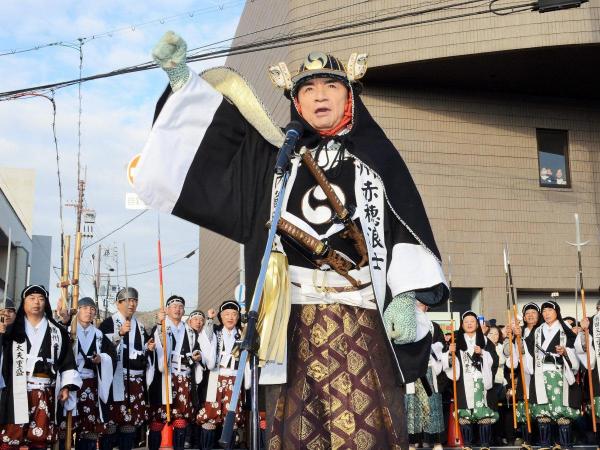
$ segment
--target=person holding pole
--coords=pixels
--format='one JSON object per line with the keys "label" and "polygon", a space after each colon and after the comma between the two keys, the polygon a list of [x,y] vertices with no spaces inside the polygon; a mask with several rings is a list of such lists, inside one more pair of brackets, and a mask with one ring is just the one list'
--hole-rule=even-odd
{"label": "person holding pole", "polygon": [[[240,314],[241,306],[234,300],[228,300],[221,303],[217,317],[222,325],[215,330],[213,337],[209,329],[211,324],[207,324],[201,333],[213,343],[216,351],[216,359],[213,364],[213,368],[209,372],[208,383],[205,402],[197,415],[197,422],[201,427],[201,450],[212,449],[215,442],[215,429],[222,424],[227,411],[239,362],[239,355],[236,351],[237,342],[241,336]],[[238,403],[236,411],[236,428],[240,426],[243,422],[242,408],[243,400]],[[248,365],[245,370],[245,389],[249,389],[250,374]]]}
{"label": "person holding pole", "polygon": [[[56,442],[57,434],[56,414],[59,402],[68,411],[75,407],[76,392],[82,385],[81,377],[77,370],[67,331],[53,320],[48,291],[41,285],[29,285],[21,292],[21,303],[17,312],[15,322],[5,330],[2,341],[2,374],[5,385],[0,402],[0,440],[9,449],[18,449],[22,444],[32,449],[45,449]],[[0,331],[4,331],[4,324]]]}
{"label": "person holding pole", "polygon": [[77,435],[76,450],[95,450],[99,436],[106,432],[106,428],[109,421],[109,411],[108,404],[109,396],[117,361],[117,357],[114,345],[94,324],[98,308],[94,300],[88,297],[79,299],[77,315],[77,350],[75,357],[78,371],[81,375],[83,382],[78,398],[75,420],[75,430]]}
{"label": "person holding pole", "polygon": [[[596,421],[597,427],[600,422],[600,373],[599,369],[600,365],[600,301],[598,301],[596,308],[598,312],[590,318],[584,316],[580,322],[581,330],[576,341],[576,346],[577,355],[584,368],[588,371],[587,358],[587,349],[585,345],[584,333],[587,330],[589,334],[589,351],[591,355],[590,362],[594,396],[595,412],[596,417],[591,419]],[[600,432],[596,430],[596,446],[600,449]],[[589,412],[591,413],[591,407],[588,407]]]}
{"label": "person holding pole", "polygon": [[[320,50],[309,53],[293,76],[284,61],[269,67],[269,77],[288,99],[292,121],[284,132],[273,120],[246,80],[235,71],[225,67],[209,69],[198,76],[186,65],[186,42],[173,32],[167,32],[153,50],[153,58],[169,77],[169,86],[157,104],[155,122],[143,151],[135,181],[135,190],[147,205],[175,215],[244,244],[246,286],[260,286],[249,309],[263,318],[259,354],[260,384],[264,386],[268,445],[272,448],[301,448],[314,441],[346,448],[357,448],[356,435],[389,449],[406,448],[408,440],[404,409],[404,385],[426,375],[431,347],[430,321],[416,306],[417,300],[432,307],[443,303],[449,296],[440,256],[421,197],[400,152],[369,113],[360,97],[361,81],[367,70],[367,55],[356,52],[345,62]],[[317,398],[324,404],[342,404],[343,411],[320,408],[311,412],[305,407],[307,399]],[[282,211],[282,220],[276,221],[277,236],[271,241],[265,227],[274,211]],[[351,394],[370,399],[365,409],[344,400]],[[297,421],[309,424],[312,433],[298,433]],[[336,364],[324,364],[319,358],[325,349]],[[387,417],[382,426],[375,426],[370,417]],[[341,391],[330,384],[348,379]],[[260,313],[257,306],[264,291],[264,299]],[[357,341],[358,333],[370,344]],[[307,385],[310,394],[297,389]],[[228,414],[230,421],[236,415],[233,409]],[[287,188],[279,201],[283,183]],[[312,351],[304,351],[308,341]]]}
{"label": "person holding pole", "polygon": [[[523,338],[527,338],[541,323],[541,316],[539,306],[533,302],[529,302],[522,307],[523,325],[515,324],[514,319],[510,318],[510,324],[507,328],[507,332],[508,338],[505,344],[504,351],[505,355],[513,355],[512,360],[509,356],[506,361],[507,366],[514,371],[514,392],[511,388],[510,394],[514,394],[516,402],[516,421],[520,429],[521,435],[521,440],[520,445],[523,450],[531,450],[532,441],[532,437],[528,430],[527,423],[524,399],[524,391],[529,402],[530,397],[529,393],[531,382],[531,376],[525,369],[522,373],[519,367],[519,359],[515,339],[515,329],[518,327]],[[512,349],[507,346],[512,342]],[[524,385],[522,375],[523,374],[525,380]]]}
{"label": "person holding pole", "polygon": [[109,399],[110,423],[106,434],[100,438],[101,450],[112,450],[115,438],[118,438],[118,446],[120,450],[132,450],[134,444],[137,428],[143,425],[147,419],[147,408],[145,378],[145,372],[150,364],[147,352],[153,352],[155,348],[155,341],[147,336],[143,325],[137,321],[135,314],[138,306],[138,291],[132,287],[125,287],[118,292],[116,298],[118,311],[104,320],[98,328],[115,344],[118,357],[116,369]]}
{"label": "person holding pole", "polygon": [[[472,311],[468,311],[462,314],[460,327],[457,334],[456,343],[449,346],[449,352],[445,353],[442,359],[444,363],[444,370],[449,379],[453,378],[453,367],[456,367],[456,374],[459,422],[464,445],[463,449],[470,449],[473,438],[473,425],[478,425],[480,445],[482,449],[489,449],[492,436],[492,426],[499,418],[498,413],[490,408],[487,403],[487,393],[493,386],[493,376],[498,364],[493,345],[483,334],[476,313]],[[453,353],[457,354],[454,360],[449,357]]]}
{"label": "person holding pole", "polygon": [[[181,296],[173,295],[166,300],[166,310],[160,311],[157,316],[157,325],[151,333],[156,343],[154,373],[148,378],[150,409],[150,431],[148,443],[149,450],[158,450],[160,446],[162,429],[167,422],[166,406],[166,396],[170,397],[170,417],[173,428],[173,442],[174,450],[184,450],[186,427],[195,417],[192,399],[195,387],[201,380],[203,366],[213,368],[216,350],[216,346],[208,340],[207,335],[199,335],[182,320],[185,309],[185,301]],[[164,367],[164,350],[161,337],[163,320],[165,321],[167,337],[167,368]],[[163,373],[168,370],[169,387],[165,386]]]}
{"label": "person holding pole", "polygon": [[[529,396],[531,404],[530,411],[537,420],[541,448],[551,448],[553,444],[552,433],[552,422],[556,423],[558,427],[558,441],[562,449],[568,449],[571,445],[571,422],[578,417],[581,404],[581,396],[574,375],[579,368],[579,362],[574,348],[576,336],[568,325],[562,321],[559,304],[554,301],[546,301],[541,306],[541,312],[544,322],[541,326],[537,327],[524,341],[525,367],[526,371],[531,377]],[[520,327],[515,327],[514,331],[518,339],[521,334]]]}

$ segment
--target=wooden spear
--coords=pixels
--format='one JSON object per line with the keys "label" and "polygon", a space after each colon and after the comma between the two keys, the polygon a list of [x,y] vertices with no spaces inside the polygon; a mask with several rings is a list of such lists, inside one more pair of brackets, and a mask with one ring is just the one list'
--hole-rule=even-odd
{"label": "wooden spear", "polygon": [[[517,350],[519,358],[519,363],[521,379],[522,380],[521,384],[523,395],[528,433],[531,433],[531,422],[530,417],[529,404],[525,379],[524,362],[522,350],[522,341],[520,336],[516,336]],[[508,244],[506,244],[505,249],[507,273],[508,274],[509,286],[511,296],[513,311],[513,318],[516,326],[518,324],[517,301],[513,281],[508,248]]]}
{"label": "wooden spear", "polygon": [[[578,264],[578,270],[579,286],[582,308],[582,317],[587,317],[586,308],[584,283],[583,280],[582,263],[581,248],[590,241],[582,242],[581,239],[579,217],[578,213],[574,213],[576,229],[576,243],[569,243],[577,248]],[[591,365],[590,348],[589,329],[586,328],[584,332],[587,366],[589,392],[591,409],[593,431],[595,434],[597,429],[596,420],[593,383]]]}

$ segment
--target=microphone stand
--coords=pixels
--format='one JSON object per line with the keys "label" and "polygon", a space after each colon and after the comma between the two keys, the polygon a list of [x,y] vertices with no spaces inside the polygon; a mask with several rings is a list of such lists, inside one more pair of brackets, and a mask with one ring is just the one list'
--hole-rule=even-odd
{"label": "microphone stand", "polygon": [[[282,209],[282,204],[289,177],[290,164],[281,164],[278,157],[277,173],[281,175],[281,187],[277,197],[270,224],[268,237],[261,263],[261,268],[248,314],[245,336],[240,346],[241,353],[229,408],[224,421],[221,437],[219,443],[225,448],[231,448],[236,411],[241,392],[246,363],[250,358],[251,380],[251,450],[259,450],[259,438],[260,432],[258,402],[258,357],[257,353],[259,345],[256,329],[260,304],[270,255]],[[283,167],[283,173],[279,173],[280,167]]]}

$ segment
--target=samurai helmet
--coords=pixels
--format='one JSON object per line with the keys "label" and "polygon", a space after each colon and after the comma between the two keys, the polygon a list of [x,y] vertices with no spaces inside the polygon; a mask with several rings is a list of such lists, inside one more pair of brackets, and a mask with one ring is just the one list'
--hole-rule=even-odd
{"label": "samurai helmet", "polygon": [[367,53],[352,53],[346,66],[335,56],[318,51],[313,51],[308,54],[296,73],[292,76],[285,62],[281,62],[268,68],[269,75],[273,83],[278,87],[284,90],[288,94],[295,97],[300,86],[305,82],[310,79],[318,77],[329,77],[338,79],[349,86],[356,82],[365,75],[367,67]]}

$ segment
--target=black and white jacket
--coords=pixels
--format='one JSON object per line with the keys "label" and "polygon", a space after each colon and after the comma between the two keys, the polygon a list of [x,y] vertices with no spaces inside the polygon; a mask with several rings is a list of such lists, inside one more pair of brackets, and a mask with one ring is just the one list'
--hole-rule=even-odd
{"label": "black and white jacket", "polygon": [[121,327],[125,322],[125,318],[119,311],[111,316],[106,318],[100,325],[99,329],[107,338],[113,342],[116,348],[117,358],[117,363],[111,390],[110,401],[124,401],[125,397],[125,382],[128,372],[130,376],[144,376],[149,364],[146,352],[147,337],[144,326],[134,317],[131,318],[131,328],[129,333],[122,337],[119,334]]}
{"label": "black and white jacket", "polygon": [[[181,375],[189,378],[191,382],[192,403],[198,404],[198,400],[194,398],[197,387],[202,381],[205,369],[213,369],[216,352],[216,342],[210,342],[205,333],[197,333],[182,320],[176,327],[168,317],[165,320],[167,332],[166,336],[167,344],[167,358],[169,369],[169,380],[174,375]],[[155,405],[167,404],[164,386],[164,356],[163,339],[160,325],[155,327],[152,332],[156,347],[152,355],[154,369],[149,375],[147,382],[149,386],[149,396],[150,404]],[[201,351],[201,360],[197,363],[192,360],[192,354],[196,351]],[[172,391],[171,396],[176,395]]]}
{"label": "black and white jacket", "polygon": [[[547,396],[544,376],[544,372],[549,370],[559,372],[563,378],[563,405],[578,409],[581,405],[581,390],[575,382],[575,374],[579,368],[579,362],[575,350],[575,343],[576,337],[567,325],[558,320],[551,325],[544,323],[535,329],[525,340],[525,365],[526,371],[531,377],[529,392],[529,400],[533,403],[544,404],[549,403]],[[554,348],[559,345],[566,348],[566,354],[562,357],[556,353]]]}
{"label": "black and white jacket", "polygon": [[[283,143],[283,135],[244,79],[229,68],[216,68],[191,77],[181,89],[174,93],[168,88],[159,101],[152,131],[143,152],[135,182],[135,189],[146,204],[204,227],[245,245],[246,284],[254,287],[267,238],[265,224],[269,219],[274,197],[278,196],[279,178],[274,178],[273,171],[278,147]],[[432,305],[444,302],[448,294],[438,252],[423,204],[410,174],[399,153],[371,116],[358,95],[353,93],[354,109],[353,126],[350,132],[334,138],[343,145],[346,156],[353,158],[356,219],[364,234],[368,249],[369,271],[377,307],[381,313],[395,295],[414,290],[422,302]],[[390,346],[390,356],[398,363],[399,381],[410,382],[425,374],[431,342],[428,324],[424,323],[420,341],[404,346]],[[300,144],[309,149],[326,144],[292,107],[292,119],[304,122],[306,130]],[[286,196],[292,195],[300,157],[292,160],[292,172]]]}
{"label": "black and white jacket", "polygon": [[[23,324],[25,329],[17,330],[18,322],[8,328],[2,344],[2,374],[5,386],[1,391],[0,408],[0,423],[9,424],[20,424],[29,423],[28,388],[39,389],[52,388],[55,392],[55,398],[60,389],[67,387],[71,390],[69,398],[64,406],[67,411],[75,408],[76,390],[81,387],[82,381],[76,365],[69,337],[65,329],[52,320],[45,318],[34,328],[25,317]],[[54,410],[47,412],[51,419],[55,421],[57,401]]]}
{"label": "black and white jacket", "polygon": [[[114,344],[97,328],[92,324],[85,329],[78,322],[77,327],[77,351],[75,358],[77,369],[83,380],[93,378],[97,379],[97,396],[100,415],[100,419],[105,422],[108,421],[108,403],[115,370],[117,366],[117,355]],[[95,355],[99,355],[101,359],[100,364],[96,365],[91,360]]]}

